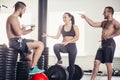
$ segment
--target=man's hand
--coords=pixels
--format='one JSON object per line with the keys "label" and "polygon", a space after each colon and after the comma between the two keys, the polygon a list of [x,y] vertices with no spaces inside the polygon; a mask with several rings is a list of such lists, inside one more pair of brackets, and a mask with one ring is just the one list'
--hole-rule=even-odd
{"label": "man's hand", "polygon": [[80,16],[81,14],[81,18],[85,19],[87,17],[83,14],[79,13]]}
{"label": "man's hand", "polygon": [[106,40],[114,37],[113,35],[107,36],[109,35],[104,35],[103,34],[102,39]]}
{"label": "man's hand", "polygon": [[34,30],[35,29],[35,25],[31,25],[31,29]]}

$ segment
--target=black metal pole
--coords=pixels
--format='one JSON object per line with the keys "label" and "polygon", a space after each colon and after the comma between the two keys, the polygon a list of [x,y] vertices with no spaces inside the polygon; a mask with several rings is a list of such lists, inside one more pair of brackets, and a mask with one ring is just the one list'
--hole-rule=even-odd
{"label": "black metal pole", "polygon": [[43,42],[46,48],[46,38],[43,38],[42,35],[44,33],[46,33],[47,26],[46,28],[47,22],[47,0],[39,0],[38,3],[39,1],[38,8],[38,40]]}

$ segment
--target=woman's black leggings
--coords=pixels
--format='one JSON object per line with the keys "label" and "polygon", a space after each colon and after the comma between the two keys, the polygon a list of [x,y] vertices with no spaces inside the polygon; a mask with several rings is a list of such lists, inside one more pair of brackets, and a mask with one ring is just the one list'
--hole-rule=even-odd
{"label": "woman's black leggings", "polygon": [[69,57],[69,67],[70,65],[69,74],[69,80],[72,80],[72,78],[74,74],[75,70],[75,66],[74,65],[76,57],[77,51],[76,44],[74,43],[70,43],[65,46],[62,44],[55,44],[54,47],[54,51],[56,56],[58,60],[61,60],[61,57],[60,52],[64,53],[68,53]]}

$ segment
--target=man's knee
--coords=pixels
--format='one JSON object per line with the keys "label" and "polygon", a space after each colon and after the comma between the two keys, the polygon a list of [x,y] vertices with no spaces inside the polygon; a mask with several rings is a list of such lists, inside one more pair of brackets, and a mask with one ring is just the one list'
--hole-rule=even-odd
{"label": "man's knee", "polygon": [[32,62],[32,58],[26,57],[28,61]]}
{"label": "man's knee", "polygon": [[100,61],[99,60],[95,60],[94,63],[95,66],[99,66],[100,65]]}
{"label": "man's knee", "polygon": [[112,68],[112,63],[105,63],[107,67]]}
{"label": "man's knee", "polygon": [[39,41],[37,41],[38,46],[42,48],[44,48],[44,46],[43,42]]}

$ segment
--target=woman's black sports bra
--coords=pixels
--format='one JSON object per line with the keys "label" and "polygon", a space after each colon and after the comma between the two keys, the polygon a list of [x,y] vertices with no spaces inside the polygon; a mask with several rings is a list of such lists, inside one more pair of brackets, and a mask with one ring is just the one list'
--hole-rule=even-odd
{"label": "woman's black sports bra", "polygon": [[63,25],[61,33],[62,33],[63,37],[67,36],[71,36],[74,37],[75,36],[75,32],[73,26],[72,26],[70,31],[65,31],[64,29],[64,25]]}

